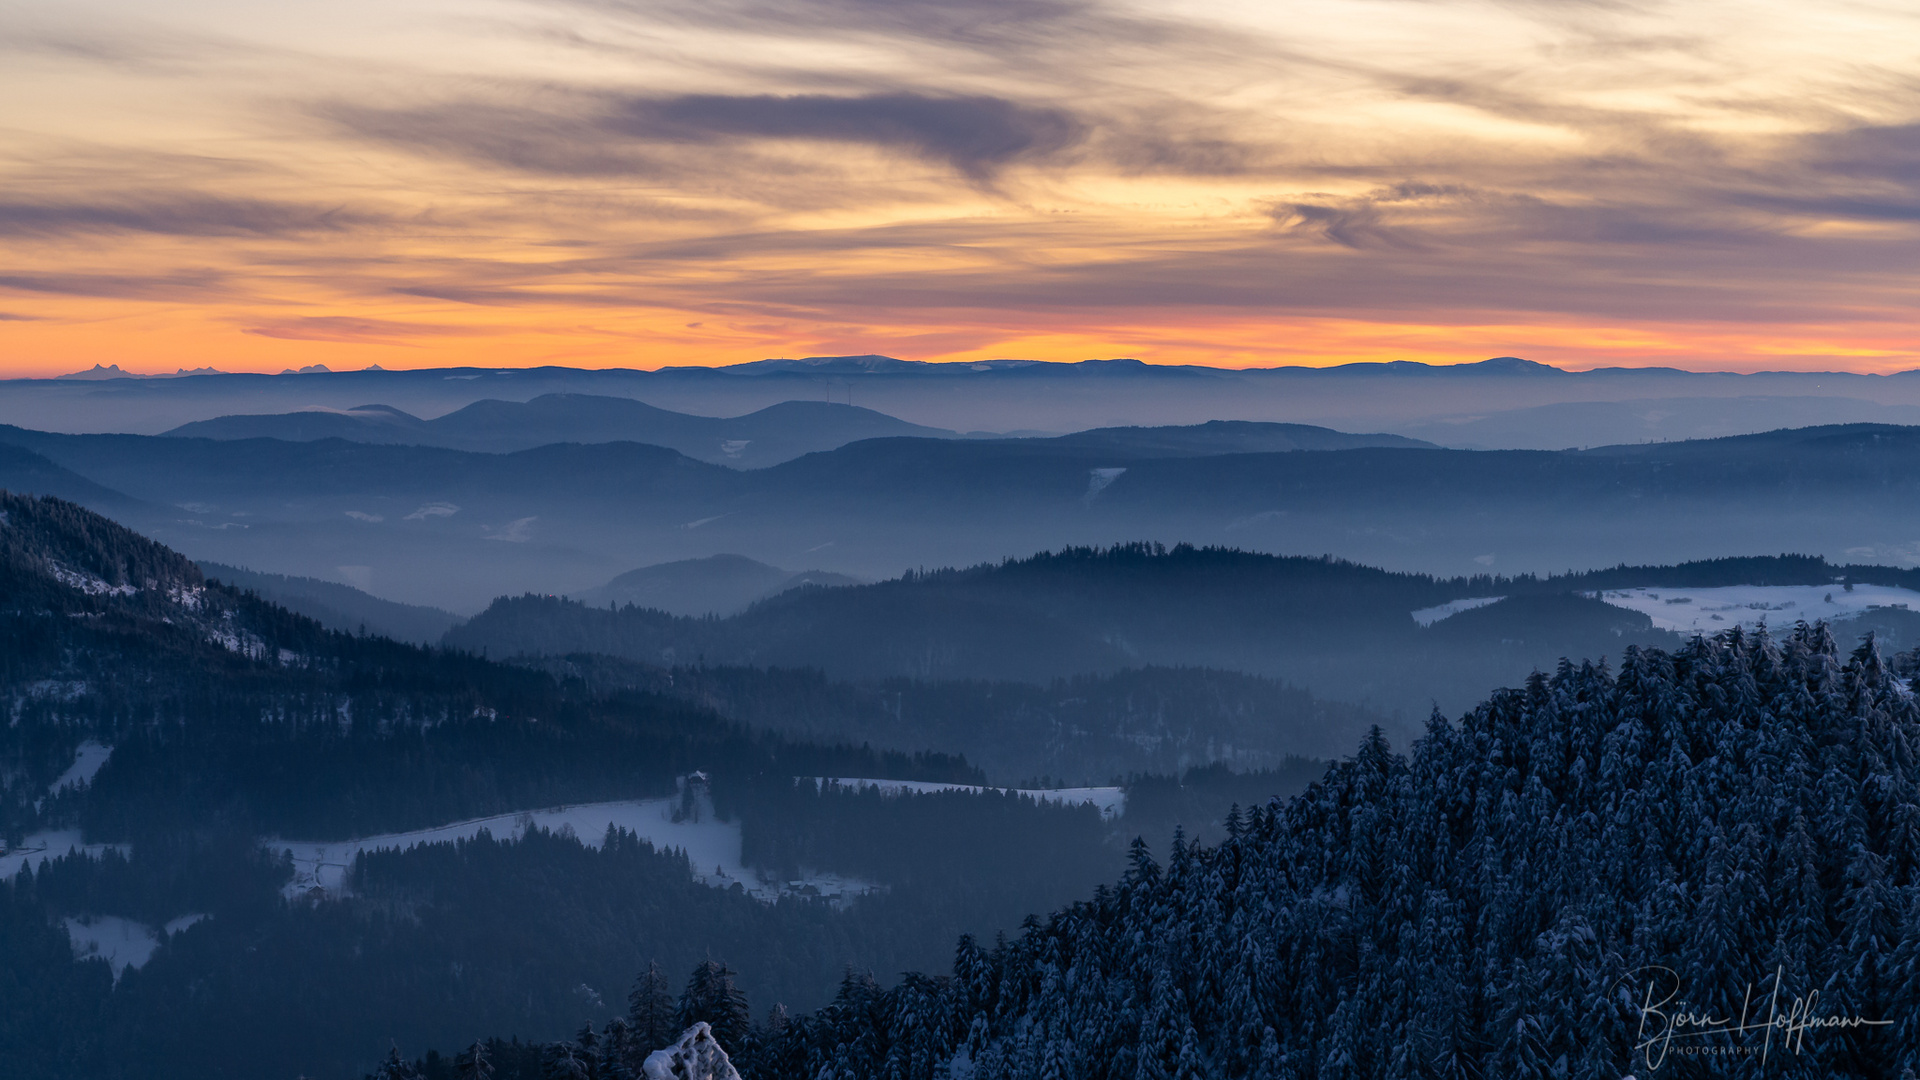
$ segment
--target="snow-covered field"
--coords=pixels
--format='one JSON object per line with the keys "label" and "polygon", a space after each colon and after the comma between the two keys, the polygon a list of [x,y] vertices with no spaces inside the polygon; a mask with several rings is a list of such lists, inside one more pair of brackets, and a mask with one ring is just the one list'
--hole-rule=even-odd
{"label": "snow-covered field", "polygon": [[1091,787],[1048,789],[1020,789],[990,788],[961,784],[866,778],[830,777],[800,777],[795,782],[810,781],[818,785],[830,783],[849,788],[877,788],[883,796],[896,796],[901,794],[958,791],[977,794],[989,791],[1030,796],[1037,800],[1072,805],[1089,803],[1095,806],[1105,820],[1117,819],[1125,812],[1125,791],[1119,787]]}
{"label": "snow-covered field", "polygon": [[[159,934],[152,927],[118,916],[84,916],[64,919],[76,959],[98,957],[108,960],[116,981],[127,968],[143,967],[159,944]],[[177,933],[208,917],[203,914],[190,914],[169,921],[162,929],[167,935]]]}
{"label": "snow-covered field", "polygon": [[428,829],[336,842],[268,841],[268,848],[290,852],[296,874],[286,891],[289,896],[308,895],[314,888],[337,896],[343,889],[346,872],[357,853],[472,838],[484,828],[497,838],[514,837],[535,826],[558,832],[569,829],[588,847],[599,847],[610,825],[628,830],[661,849],[684,849],[697,880],[723,890],[738,884],[749,894],[768,903],[785,893],[848,899],[877,889],[870,883],[829,874],[811,874],[800,880],[775,881],[744,865],[739,824],[715,820],[710,802],[697,800],[697,813],[685,820],[673,820],[683,800],[675,798],[584,804],[500,815]]}
{"label": "snow-covered field", "polygon": [[75,762],[51,785],[50,792],[77,784],[90,783],[112,752],[112,748],[91,740],[82,741],[78,748]]}
{"label": "snow-covered field", "polygon": [[125,854],[130,852],[124,844],[83,844],[81,831],[75,828],[40,832],[25,837],[21,846],[0,854],[0,878],[12,878],[22,866],[31,862],[36,866],[44,859],[61,857],[76,849],[96,858],[110,849]]}
{"label": "snow-covered field", "polygon": [[1792,626],[1796,621],[1839,621],[1860,616],[1875,608],[1904,608],[1920,612],[1920,592],[1890,586],[1856,585],[1850,592],[1841,584],[1822,586],[1738,586],[1711,588],[1640,588],[1605,591],[1594,595],[1608,604],[1650,615],[1655,628],[1679,632],[1714,632],[1738,625],[1751,630],[1764,622],[1774,629]]}
{"label": "snow-covered field", "polygon": [[1486,606],[1504,600],[1505,596],[1494,596],[1459,599],[1436,606],[1412,611],[1411,616],[1421,627],[1427,627],[1437,622],[1464,611]]}

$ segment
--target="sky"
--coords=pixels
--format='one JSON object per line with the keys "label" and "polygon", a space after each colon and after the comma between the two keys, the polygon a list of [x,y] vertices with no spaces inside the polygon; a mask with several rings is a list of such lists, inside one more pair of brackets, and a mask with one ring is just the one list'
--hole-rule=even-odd
{"label": "sky", "polygon": [[1120,3],[1094,0],[257,0],[0,0],[0,375],[45,375],[110,363],[135,371],[534,365],[652,367],[867,352],[924,360],[1116,358],[1234,366],[1524,357],[1567,367],[1654,364],[1706,369],[1892,371],[1920,367],[1920,4],[1813,0],[1227,0]]}

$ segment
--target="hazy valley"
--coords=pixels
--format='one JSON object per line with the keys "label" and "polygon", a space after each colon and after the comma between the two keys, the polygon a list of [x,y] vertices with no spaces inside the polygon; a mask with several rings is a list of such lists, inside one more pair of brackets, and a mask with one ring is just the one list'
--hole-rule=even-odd
{"label": "hazy valley", "polygon": [[[1920,429],[1864,423],[1560,451],[1451,449],[1404,434],[1242,420],[1015,435],[932,430],[844,404],[790,402],[725,420],[556,390],[468,404],[427,421],[389,408],[221,415],[146,435],[0,429],[5,636],[4,939],[23,962],[6,1003],[18,1031],[87,1033],[9,1037],[29,1076],[108,1075],[137,1058],[166,1062],[139,1075],[453,1076],[482,1054],[499,1075],[617,1077],[701,1018],[744,1076],[811,1076],[863,1038],[852,1075],[933,1077],[971,1055],[1009,1077],[1033,1065],[1016,1032],[1093,1000],[1049,989],[1039,949],[1076,951],[1115,1004],[1053,1051],[1091,1067],[1123,1057],[1172,1006],[1151,1004],[1176,979],[1187,1008],[1258,1018],[1275,1044],[1316,1045],[1309,983],[1380,979],[1368,958],[1293,970],[1287,994],[1245,997],[1179,937],[1240,934],[1289,950],[1320,933],[1256,916],[1255,892],[1324,905],[1325,888],[1362,889],[1344,912],[1423,902],[1386,886],[1381,864],[1415,865],[1414,835],[1452,798],[1585,800],[1638,798],[1651,782],[1714,820],[1762,820],[1717,769],[1781,734],[1741,709],[1798,710],[1828,731],[1860,700],[1904,732],[1920,642],[1920,570],[1912,567]],[[1518,882],[1544,829],[1559,859],[1606,859],[1616,836],[1510,808],[1470,826],[1425,874],[1459,874],[1465,851],[1492,852]],[[1457,895],[1602,913],[1596,896],[1535,881],[1520,890],[1450,881]],[[1794,902],[1831,907],[1865,886],[1834,862]],[[1225,1039],[1206,1050],[1242,1075],[1291,1051]],[[1905,847],[1874,803],[1863,842],[1899,860]],[[1827,736],[1872,776],[1881,737]],[[1484,942],[1553,979],[1536,940]],[[1371,950],[1424,964],[1439,946],[1372,939]],[[1645,726],[1644,698],[1686,702],[1670,726]],[[1301,863],[1325,866],[1293,884],[1252,867]],[[991,971],[1033,988],[982,998]],[[1663,858],[1685,858],[1702,840],[1680,828]],[[1714,910],[1697,904],[1667,918],[1697,928]],[[1098,956],[1157,972],[1149,987]],[[1426,924],[1477,934],[1437,907]],[[1158,937],[1113,937],[1143,919]]]}

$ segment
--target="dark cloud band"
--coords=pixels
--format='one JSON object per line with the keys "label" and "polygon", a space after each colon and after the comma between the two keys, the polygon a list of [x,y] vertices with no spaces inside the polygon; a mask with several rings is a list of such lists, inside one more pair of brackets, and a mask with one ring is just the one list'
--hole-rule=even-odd
{"label": "dark cloud band", "polygon": [[662,161],[673,146],[729,144],[748,140],[794,140],[867,145],[945,164],[972,181],[985,181],[1010,164],[1054,156],[1084,141],[1089,127],[1064,109],[1032,107],[991,96],[940,96],[900,92],[859,96],[791,95],[632,97],[575,96],[537,106],[470,101],[413,110],[385,110],[334,105],[326,115],[358,135],[409,148],[535,172],[581,176],[662,175],[676,170]]}
{"label": "dark cloud band", "polygon": [[1027,107],[994,96],[940,97],[909,93],[889,93],[852,97],[822,95],[758,96],[693,95],[627,101],[609,122],[609,128],[642,140],[703,141],[738,138],[796,139],[863,144],[900,150],[948,164],[973,180],[988,180],[995,171],[1018,160],[1049,157],[1078,143],[1086,136],[1086,126],[1061,109]]}
{"label": "dark cloud band", "polygon": [[136,232],[180,236],[206,236],[283,235],[347,229],[366,225],[375,219],[365,213],[249,199],[182,195],[120,200],[46,202],[0,201],[0,235],[27,236],[55,236],[92,233]]}

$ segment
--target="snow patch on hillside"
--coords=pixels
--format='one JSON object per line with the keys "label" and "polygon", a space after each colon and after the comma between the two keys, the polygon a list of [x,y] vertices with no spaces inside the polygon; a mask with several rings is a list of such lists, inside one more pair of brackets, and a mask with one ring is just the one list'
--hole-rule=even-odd
{"label": "snow patch on hillside", "polygon": [[25,865],[63,856],[72,851],[79,851],[96,858],[110,850],[125,855],[130,854],[130,848],[123,844],[84,844],[82,832],[76,828],[44,831],[26,836],[20,845],[0,852],[0,879],[10,879]]}
{"label": "snow patch on hillside", "polygon": [[1126,797],[1122,787],[1089,787],[1046,789],[1012,789],[950,783],[864,778],[830,777],[795,777],[796,783],[810,782],[819,787],[829,784],[855,790],[875,787],[883,797],[894,797],[899,795],[954,791],[978,794],[989,792],[1027,796],[1042,802],[1051,802],[1069,806],[1092,804],[1105,820],[1115,820],[1124,814]]}
{"label": "snow patch on hillside", "polygon": [[1081,501],[1089,504],[1100,493],[1127,471],[1126,467],[1104,467],[1089,470],[1089,485]]}
{"label": "snow patch on hillside", "polygon": [[84,916],[64,919],[75,959],[99,958],[108,961],[116,982],[128,967],[138,969],[146,964],[160,944],[160,934],[177,934],[209,916],[203,914],[189,914],[169,921],[158,931],[144,924],[118,916]]}
{"label": "snow patch on hillside", "polygon": [[131,584],[114,585],[95,575],[72,570],[57,563],[52,563],[50,573],[58,581],[87,595],[131,596],[139,591]]}
{"label": "snow patch on hillside", "polygon": [[202,607],[205,591],[204,586],[172,586],[167,591],[167,595],[172,602],[190,611],[198,611]]}
{"label": "snow patch on hillside", "polygon": [[222,624],[216,625],[208,632],[208,640],[227,650],[255,660],[264,659],[267,653],[266,643],[258,635],[237,626],[233,612],[229,611],[224,614]]}
{"label": "snow patch on hillside", "polygon": [[710,803],[693,802],[695,811],[689,815],[687,799],[673,798],[583,804],[499,815],[432,828],[345,841],[323,842],[269,840],[269,849],[289,852],[294,864],[294,878],[284,891],[290,897],[343,894],[348,869],[359,852],[389,849],[407,850],[420,844],[470,839],[484,829],[497,838],[516,837],[535,827],[572,834],[588,847],[599,848],[610,825],[628,830],[662,850],[685,850],[696,880],[711,887],[729,889],[737,885],[754,898],[770,903],[783,895],[819,896],[844,901],[879,889],[871,883],[831,874],[810,874],[796,880],[775,880],[743,864],[740,824],[715,820]]}
{"label": "snow patch on hillside", "polygon": [[44,679],[28,683],[23,689],[26,698],[36,700],[56,700],[64,702],[73,702],[89,692],[91,684],[84,680],[62,680]]}
{"label": "snow patch on hillside", "polygon": [[64,788],[90,782],[111,755],[112,748],[92,740],[85,740],[77,749],[75,761],[50,787],[49,792],[57,792]]}
{"label": "snow patch on hillside", "polygon": [[1421,609],[1411,612],[1412,619],[1421,626],[1426,627],[1459,613],[1490,605],[1505,599],[1505,596],[1491,596],[1459,599],[1435,606]]}
{"label": "snow patch on hillside", "polygon": [[1750,630],[1764,623],[1774,628],[1788,627],[1799,621],[1841,621],[1862,616],[1874,609],[1902,609],[1920,612],[1920,591],[1888,586],[1855,585],[1850,592],[1843,584],[1812,586],[1739,586],[1708,588],[1629,588],[1588,594],[1609,604],[1648,615],[1657,629],[1686,633],[1712,633],[1738,625]]}

